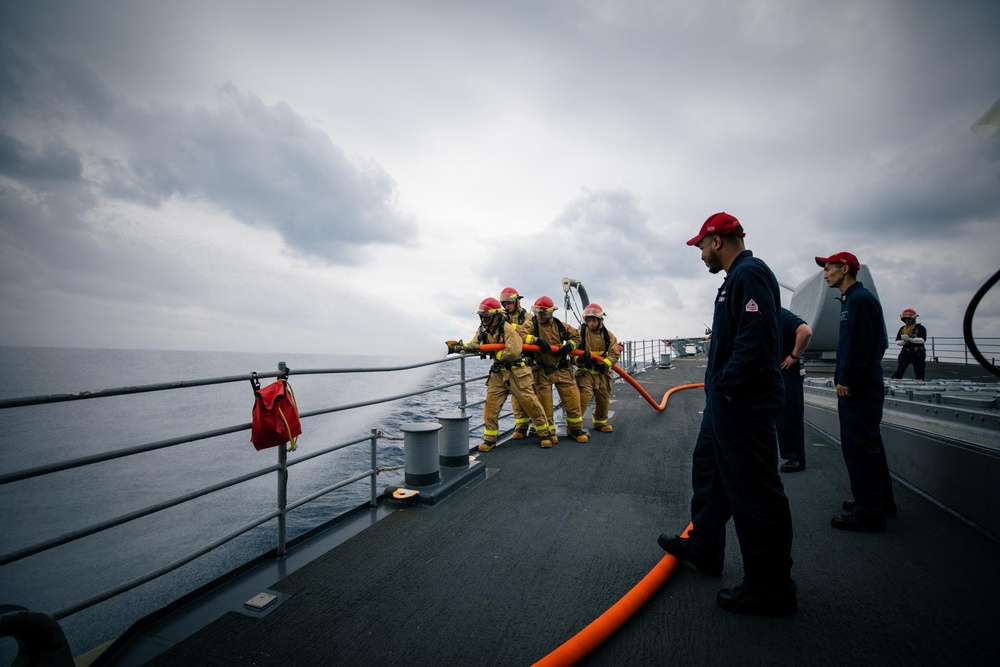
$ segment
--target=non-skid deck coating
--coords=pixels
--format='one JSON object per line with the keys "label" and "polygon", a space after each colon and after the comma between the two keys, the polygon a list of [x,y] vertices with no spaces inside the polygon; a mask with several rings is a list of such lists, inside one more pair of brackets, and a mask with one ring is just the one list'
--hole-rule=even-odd
{"label": "non-skid deck coating", "polygon": [[[537,438],[508,442],[481,456],[490,476],[432,508],[403,508],[270,587],[289,596],[263,619],[230,612],[149,663],[157,665],[528,665],[545,656],[615,603],[665,556],[655,541],[661,532],[680,533],[689,521],[691,451],[705,399],[700,388],[675,393],[664,413],[657,412],[627,384],[615,384],[611,434],[593,433],[585,445],[563,438],[550,450],[539,449]],[[743,569],[732,524],[723,576],[710,579],[685,564],[631,620],[582,663],[596,665],[996,665],[1000,651],[1000,544],[913,491],[896,485],[899,514],[884,535],[835,532],[828,523],[850,493],[839,446],[807,428],[808,470],[783,477],[794,522],[793,575],[799,587],[800,614],[785,618],[742,617],[716,608],[716,591],[739,583]],[[681,359],[670,370],[656,369],[637,376],[657,400],[671,386],[701,381],[705,361]]]}

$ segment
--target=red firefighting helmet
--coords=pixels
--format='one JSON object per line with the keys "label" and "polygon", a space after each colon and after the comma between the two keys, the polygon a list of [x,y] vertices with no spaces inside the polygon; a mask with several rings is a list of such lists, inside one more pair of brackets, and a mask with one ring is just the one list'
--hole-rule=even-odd
{"label": "red firefighting helmet", "polygon": [[520,296],[515,288],[511,287],[505,287],[500,294],[500,301],[503,302],[514,301],[518,300]]}
{"label": "red firefighting helmet", "polygon": [[481,301],[476,312],[480,316],[499,314],[503,314],[503,309],[501,303],[495,298],[490,297]]}
{"label": "red firefighting helmet", "polygon": [[902,311],[900,315],[900,320],[910,318],[914,319],[918,316],[915,310],[909,308]]}
{"label": "red firefighting helmet", "polygon": [[592,303],[587,305],[583,312],[584,318],[590,317],[594,317],[599,319],[603,319],[606,315],[602,308],[598,303]]}
{"label": "red firefighting helmet", "polygon": [[534,313],[546,313],[550,314],[557,309],[554,304],[551,298],[547,296],[540,296],[534,303],[532,309]]}

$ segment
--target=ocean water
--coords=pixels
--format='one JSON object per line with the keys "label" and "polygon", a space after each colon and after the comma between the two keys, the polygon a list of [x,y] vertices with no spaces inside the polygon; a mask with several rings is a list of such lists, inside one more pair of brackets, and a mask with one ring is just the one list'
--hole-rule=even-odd
{"label": "ocean water", "polygon": [[[292,371],[290,381],[302,412],[382,398],[460,379],[460,366],[455,362],[390,373],[296,375],[295,370],[403,366],[430,360],[399,356],[293,355],[197,352],[35,348],[0,348],[0,398],[48,395],[178,381],[274,372],[283,360]],[[277,449],[255,451],[248,430],[1,486],[0,491],[0,553],[8,553],[276,463]],[[253,481],[0,567],[0,602],[50,614],[171,562],[273,510],[276,504],[276,475],[271,473]],[[205,431],[249,423],[254,398],[249,382],[243,382],[0,410],[0,474]],[[161,578],[60,621],[76,656],[118,635],[139,618],[277,545],[277,521],[272,521]],[[459,407],[460,389],[455,387],[388,403],[305,419],[298,449],[289,459],[370,433],[372,427],[396,436],[405,422],[430,421]],[[368,468],[370,453],[366,443],[293,466],[289,471],[289,503]],[[367,501],[370,487],[367,479],[294,510],[288,516],[289,539]],[[378,440],[378,466],[403,466],[403,441]],[[403,483],[403,469],[379,474],[376,490]],[[8,664],[17,651],[13,639],[0,639],[0,664]],[[467,358],[467,378],[486,374],[488,363]],[[468,384],[467,402],[483,399],[483,380]],[[471,409],[473,424],[481,422],[479,407]]]}

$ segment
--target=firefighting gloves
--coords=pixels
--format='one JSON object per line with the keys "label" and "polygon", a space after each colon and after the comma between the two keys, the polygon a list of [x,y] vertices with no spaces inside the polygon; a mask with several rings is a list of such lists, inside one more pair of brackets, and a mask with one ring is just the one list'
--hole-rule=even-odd
{"label": "firefighting gloves", "polygon": [[551,351],[551,347],[548,342],[543,339],[539,337],[534,337],[531,343],[537,345],[541,351],[546,353]]}
{"label": "firefighting gloves", "polygon": [[461,341],[449,340],[445,342],[449,354],[456,354],[464,352],[478,352],[480,348],[479,343],[474,342],[465,344]]}
{"label": "firefighting gloves", "polygon": [[[580,361],[585,365],[592,360],[593,355],[588,350],[584,350],[580,357]],[[612,361],[608,358],[604,358],[600,361],[610,369],[614,366]]]}
{"label": "firefighting gloves", "polygon": [[568,355],[571,350],[575,347],[572,342],[567,342],[560,347],[555,353],[560,356],[564,356]]}

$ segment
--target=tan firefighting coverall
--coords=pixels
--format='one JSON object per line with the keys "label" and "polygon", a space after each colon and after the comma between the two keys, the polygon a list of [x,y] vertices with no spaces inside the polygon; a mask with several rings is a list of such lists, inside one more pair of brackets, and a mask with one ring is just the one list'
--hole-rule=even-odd
{"label": "tan firefighting coverall", "polygon": [[[588,363],[583,362],[577,355],[572,360],[577,364],[576,379],[580,393],[581,412],[585,412],[592,396],[596,399],[592,417],[594,430],[603,430],[607,423],[613,379],[611,366],[617,364],[621,354],[616,336],[606,329],[602,323],[596,332],[586,327],[582,330],[582,349],[601,356],[610,363],[592,361]],[[607,342],[604,335],[606,331],[608,335]]]}
{"label": "tan firefighting coverall", "polygon": [[[500,331],[486,332],[485,344],[502,343],[506,346],[503,351],[490,353],[494,363],[486,383],[487,388],[484,409],[484,442],[495,445],[499,432],[499,414],[508,396],[512,395],[525,410],[539,435],[544,439],[547,434],[555,433],[555,429],[546,418],[544,410],[534,392],[532,370],[522,355],[522,338],[506,320],[501,320],[501,326],[503,333],[501,337]],[[476,331],[471,340],[480,343],[481,328]]]}
{"label": "tan firefighting coverall", "polygon": [[[514,420],[515,429],[514,438],[523,437],[527,432],[530,419],[528,414],[520,405],[516,396],[511,396],[511,404]],[[516,330],[523,323],[531,321],[531,314],[527,312],[524,308],[521,308],[513,313],[505,312],[504,317]]]}
{"label": "tan firefighting coverall", "polygon": [[[554,316],[544,323],[536,316],[533,320],[518,327],[518,333],[522,334],[525,342],[531,344],[536,341],[535,329],[537,324],[537,337],[545,340],[552,347],[550,352],[535,352],[534,383],[535,393],[544,410],[549,423],[554,424],[552,386],[556,387],[566,413],[567,428],[571,435],[575,432],[582,431],[582,415],[580,405],[580,394],[568,356],[559,356],[555,352],[565,344],[561,337],[559,327]],[[580,346],[580,335],[577,329],[566,323],[562,323],[572,350]]]}

